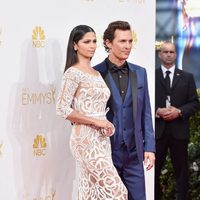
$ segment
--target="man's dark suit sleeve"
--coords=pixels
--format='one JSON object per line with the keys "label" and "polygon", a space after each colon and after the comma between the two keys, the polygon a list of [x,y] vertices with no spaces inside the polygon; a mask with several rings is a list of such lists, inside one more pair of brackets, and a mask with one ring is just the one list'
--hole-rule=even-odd
{"label": "man's dark suit sleeve", "polygon": [[194,112],[200,108],[200,105],[198,101],[198,97],[195,83],[193,75],[188,73],[188,102],[180,107],[178,108],[182,111],[181,112],[183,118],[187,118],[191,116]]}

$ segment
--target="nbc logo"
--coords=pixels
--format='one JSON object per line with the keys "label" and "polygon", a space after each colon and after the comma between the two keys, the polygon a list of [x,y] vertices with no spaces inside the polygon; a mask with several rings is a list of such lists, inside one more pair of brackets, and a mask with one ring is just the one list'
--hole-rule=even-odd
{"label": "nbc logo", "polygon": [[36,26],[34,30],[33,31],[32,35],[33,47],[37,48],[41,48],[45,47],[45,37],[44,30],[40,27],[42,26]]}
{"label": "nbc logo", "polygon": [[133,49],[136,44],[137,42],[137,36],[135,32],[133,31],[132,31],[133,45]]}
{"label": "nbc logo", "polygon": [[33,152],[34,156],[45,156],[45,151],[47,146],[45,137],[44,137],[41,135],[37,135],[34,140],[33,148],[34,150]]}

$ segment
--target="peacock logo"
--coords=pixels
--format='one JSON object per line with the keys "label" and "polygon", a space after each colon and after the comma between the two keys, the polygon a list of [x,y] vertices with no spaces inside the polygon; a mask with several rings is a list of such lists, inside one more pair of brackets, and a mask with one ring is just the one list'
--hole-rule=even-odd
{"label": "peacock logo", "polygon": [[44,48],[45,46],[45,39],[46,39],[44,31],[41,26],[37,26],[33,29],[32,34],[33,47],[38,48]]}
{"label": "peacock logo", "polygon": [[40,134],[39,134],[35,137],[33,145],[34,153],[33,151],[34,156],[45,156],[45,152],[47,145],[46,140],[44,136]]}

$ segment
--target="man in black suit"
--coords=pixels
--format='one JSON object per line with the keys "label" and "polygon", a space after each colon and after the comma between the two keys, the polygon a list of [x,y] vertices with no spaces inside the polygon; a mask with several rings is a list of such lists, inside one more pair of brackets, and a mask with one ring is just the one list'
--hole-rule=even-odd
{"label": "man in black suit", "polygon": [[162,196],[162,192],[159,181],[160,176],[161,172],[163,166],[169,149],[171,159],[174,170],[176,181],[176,200],[189,200],[188,191],[188,152],[187,152],[189,137],[189,118],[195,111],[199,109],[200,105],[198,101],[198,98],[195,84],[194,79],[192,74],[176,68],[175,66],[176,54],[176,50],[174,44],[169,42],[164,42],[159,53],[159,57],[161,61],[161,67],[158,69],[156,69],[155,96],[155,106],[156,112],[155,127],[156,149],[155,176],[155,200],[160,200]]}

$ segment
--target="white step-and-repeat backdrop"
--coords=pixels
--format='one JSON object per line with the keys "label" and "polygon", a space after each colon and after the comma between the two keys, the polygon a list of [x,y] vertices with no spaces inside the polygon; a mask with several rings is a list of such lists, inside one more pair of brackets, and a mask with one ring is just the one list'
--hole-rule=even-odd
{"label": "white step-and-repeat backdrop", "polygon": [[[155,0],[52,0],[0,0],[0,89],[1,93],[0,102],[0,200],[75,200],[77,191],[77,172],[75,163],[70,152],[68,143],[70,132],[70,124],[63,119],[55,115],[55,105],[56,97],[64,67],[65,61],[67,41],[70,32],[73,27],[80,24],[87,24],[93,27],[97,33],[98,43],[98,48],[92,62],[96,64],[104,59],[107,55],[102,44],[102,36],[105,29],[110,22],[116,20],[125,20],[129,22],[133,29],[133,37],[134,47],[130,56],[129,61],[146,67],[148,74],[149,88],[151,96],[152,108],[153,111],[154,93],[154,61],[155,49],[154,45],[155,31]],[[154,171],[146,172],[148,200],[153,200],[153,191],[154,189],[153,178]]]}

